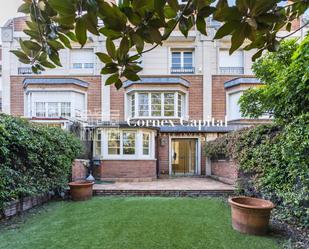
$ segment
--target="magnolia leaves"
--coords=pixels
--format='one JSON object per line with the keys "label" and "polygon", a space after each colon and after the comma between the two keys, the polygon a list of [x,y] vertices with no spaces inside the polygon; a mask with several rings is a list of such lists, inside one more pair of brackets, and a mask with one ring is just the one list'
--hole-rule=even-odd
{"label": "magnolia leaves", "polygon": [[[252,42],[249,45],[245,46],[244,50],[259,49],[252,59],[254,60],[261,56],[264,50],[274,51],[278,48],[279,42],[276,34],[286,26],[286,30],[290,31],[290,20],[300,15],[300,12],[304,13],[303,10],[308,8],[309,4],[303,1],[283,7],[277,7],[278,0],[262,0],[258,1],[244,0],[237,0],[235,6],[229,6],[226,0],[219,0],[216,7],[216,11],[214,12],[213,19],[224,23],[218,30],[215,35],[214,39],[220,39],[228,35],[231,35],[231,47],[229,52],[231,54],[241,46],[242,46],[245,40]],[[299,12],[296,11],[298,4],[301,11]]]}
{"label": "magnolia leaves", "polygon": [[[106,53],[97,53],[98,58],[105,64],[100,73],[110,75],[105,84],[115,84],[117,88],[122,87],[122,81],[127,79],[135,81],[139,79],[138,74],[142,69],[139,64],[140,56],[160,45],[169,38],[173,30],[177,27],[186,38],[195,25],[200,34],[207,35],[207,18],[210,17],[223,25],[217,30],[214,39],[220,39],[231,34],[231,43],[230,54],[246,43],[245,49],[258,49],[253,59],[259,57],[265,49],[273,52],[278,47],[279,41],[276,33],[284,28],[291,30],[291,22],[305,12],[309,5],[308,1],[296,0],[284,7],[277,7],[278,0],[237,0],[233,6],[229,5],[227,0],[190,0],[181,2],[177,0],[126,0],[118,1],[118,5],[113,4],[106,0],[23,0],[23,4],[19,7],[19,11],[30,15],[30,20],[26,22],[27,27],[24,31],[29,37],[31,41],[21,41],[21,50],[12,51],[22,63],[30,64],[35,72],[61,65],[59,57],[59,51],[65,48],[72,49],[71,42],[77,42],[83,47],[87,42],[90,33],[97,36],[101,35],[106,37]],[[136,51],[134,55],[130,55],[129,51]]]}
{"label": "magnolia leaves", "polygon": [[101,69],[101,74],[112,74],[108,78],[105,83],[107,85],[115,84],[116,88],[118,89],[122,87],[122,79],[126,79],[130,80],[135,81],[140,79],[137,74],[143,69],[139,65],[140,54],[136,54],[132,56],[129,56],[130,42],[128,38],[124,37],[120,42],[116,49],[116,47],[112,39],[108,38],[107,37],[106,44],[107,53],[98,52],[96,54],[100,60],[102,62],[106,65]]}

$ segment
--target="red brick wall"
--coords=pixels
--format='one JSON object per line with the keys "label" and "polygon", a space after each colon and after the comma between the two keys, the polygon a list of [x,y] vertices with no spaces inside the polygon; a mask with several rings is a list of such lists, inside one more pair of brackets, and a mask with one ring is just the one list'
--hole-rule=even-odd
{"label": "red brick wall", "polygon": [[[226,113],[226,90],[224,87],[224,83],[230,80],[241,77],[243,78],[246,77],[251,77],[253,76],[245,75],[213,75],[212,78],[212,117],[216,120],[224,120]],[[251,87],[258,86],[258,84],[244,84],[243,86],[247,87]],[[236,89],[238,88],[234,88],[232,89]]]}
{"label": "red brick wall", "polygon": [[90,162],[87,160],[77,160],[79,159],[75,160],[74,161],[72,165],[72,181],[83,180],[87,177],[88,170],[87,169],[85,166],[85,165]]}
{"label": "red brick wall", "polygon": [[[30,76],[33,78],[42,78],[40,77],[49,78],[75,78],[89,83],[89,88],[85,88],[88,94],[88,111],[94,113],[101,112],[101,103],[102,99],[101,90],[101,76],[79,76],[75,77],[67,76],[47,76]],[[31,77],[18,76],[11,76],[11,114],[13,115],[20,116],[24,115],[24,95],[23,80]],[[43,85],[46,88],[51,87]],[[65,86],[56,86],[62,88]],[[79,88],[78,86],[75,87]]]}
{"label": "red brick wall", "polygon": [[25,21],[30,18],[28,17],[22,16],[24,17],[17,17],[13,19],[13,23],[14,31],[22,31],[27,28],[27,26],[25,22]]}
{"label": "red brick wall", "polygon": [[224,161],[218,160],[220,161],[212,161],[211,164],[211,173],[212,175],[217,177],[231,179],[229,180],[235,181],[237,178],[238,174],[237,167],[234,161],[230,160],[231,161]]}
{"label": "red brick wall", "polygon": [[158,151],[159,169],[159,173],[163,175],[168,175],[169,173],[169,136],[160,136],[159,139],[158,143],[159,143],[158,147]]}
{"label": "red brick wall", "polygon": [[[189,115],[191,119],[203,119],[203,77],[200,75],[190,75],[186,76],[182,76],[182,78],[190,82],[191,85],[188,90],[189,92]],[[121,88],[122,89],[118,90],[113,86],[111,86],[110,91],[110,99],[111,113],[119,113],[120,120],[124,120],[124,101],[125,89]],[[164,87],[170,86],[172,85],[163,84],[159,85],[157,84],[153,85],[147,84],[148,87],[153,86],[162,86],[162,90],[164,90]],[[140,88],[143,86],[133,87],[136,88]],[[160,77],[159,75],[155,77]],[[167,77],[166,74],[164,77]],[[172,77],[174,76],[167,76]]]}
{"label": "red brick wall", "polygon": [[100,165],[95,171],[95,177],[102,179],[132,179],[145,178],[149,178],[156,179],[156,160],[103,160]]}
{"label": "red brick wall", "polygon": [[192,83],[189,89],[189,117],[190,119],[201,120],[203,119],[203,76],[201,75],[194,75],[190,76],[185,76],[181,77]]}

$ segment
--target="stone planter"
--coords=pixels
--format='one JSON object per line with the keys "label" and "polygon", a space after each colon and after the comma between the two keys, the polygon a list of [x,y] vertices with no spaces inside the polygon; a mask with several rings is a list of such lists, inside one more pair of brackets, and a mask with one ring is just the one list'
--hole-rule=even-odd
{"label": "stone planter", "polygon": [[257,235],[263,235],[267,233],[271,211],[275,207],[273,203],[269,201],[261,199],[249,197],[240,196],[238,197],[233,197],[229,198],[229,204],[231,205],[232,223],[233,228],[238,231],[242,233]]}
{"label": "stone planter", "polygon": [[83,201],[87,200],[91,198],[93,194],[93,182],[81,181],[77,181],[75,182],[71,182],[69,183],[71,199],[74,201]]}

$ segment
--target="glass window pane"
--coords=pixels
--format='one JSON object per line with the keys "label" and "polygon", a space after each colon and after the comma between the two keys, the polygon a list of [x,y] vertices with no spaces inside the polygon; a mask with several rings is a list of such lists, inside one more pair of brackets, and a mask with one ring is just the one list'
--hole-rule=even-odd
{"label": "glass window pane", "polygon": [[120,155],[120,132],[118,131],[109,131],[108,134],[108,154],[111,155]]}
{"label": "glass window pane", "polygon": [[64,117],[70,117],[71,115],[71,103],[69,102],[62,102],[61,105],[61,116]]}
{"label": "glass window pane", "polygon": [[135,141],[136,133],[131,131],[124,131],[123,134],[123,154],[126,155],[134,155],[135,153]]}
{"label": "glass window pane", "polygon": [[181,67],[181,52],[172,52],[172,66],[173,68],[177,68]]}
{"label": "glass window pane", "polygon": [[49,102],[47,103],[48,113],[48,117],[59,117],[58,108],[58,103],[56,102]]}
{"label": "glass window pane", "polygon": [[162,102],[161,95],[162,97],[161,93],[152,93],[151,96],[151,116],[161,116],[161,106]]}
{"label": "glass window pane", "polygon": [[164,96],[164,116],[174,116],[174,93],[165,93]]}
{"label": "glass window pane", "polygon": [[143,133],[143,155],[149,155],[150,153],[150,134],[148,133]]}
{"label": "glass window pane", "polygon": [[82,63],[73,63],[73,69],[81,69],[82,67]]}
{"label": "glass window pane", "polygon": [[90,69],[94,68],[94,64],[92,63],[85,63],[84,66],[84,68]]}
{"label": "glass window pane", "polygon": [[131,97],[131,116],[134,117],[135,117],[135,94],[132,94]]}
{"label": "glass window pane", "polygon": [[138,102],[139,116],[149,116],[149,110],[148,97],[148,93],[139,93],[138,96]]}
{"label": "glass window pane", "polygon": [[96,135],[95,138],[95,156],[100,156],[101,154],[101,132],[102,131],[98,130]]}
{"label": "glass window pane", "polygon": [[189,68],[193,67],[193,59],[192,52],[184,52],[184,60],[183,58],[184,66],[185,68]]}
{"label": "glass window pane", "polygon": [[44,102],[36,102],[35,105],[35,116],[38,117],[46,117],[45,104]]}
{"label": "glass window pane", "polygon": [[182,95],[178,93],[178,107],[177,105],[178,111],[178,117],[182,117],[183,111],[182,113],[183,100],[183,96]]}

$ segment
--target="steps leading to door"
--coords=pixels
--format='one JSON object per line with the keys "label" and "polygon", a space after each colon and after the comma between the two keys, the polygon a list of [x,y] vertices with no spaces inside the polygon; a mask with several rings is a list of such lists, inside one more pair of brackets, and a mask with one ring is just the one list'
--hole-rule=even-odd
{"label": "steps leading to door", "polygon": [[108,189],[94,189],[94,195],[99,196],[150,196],[171,197],[204,197],[208,196],[219,197],[219,196],[226,197],[230,196],[234,194],[234,190],[126,190],[116,189],[118,190],[112,189],[114,190]]}

